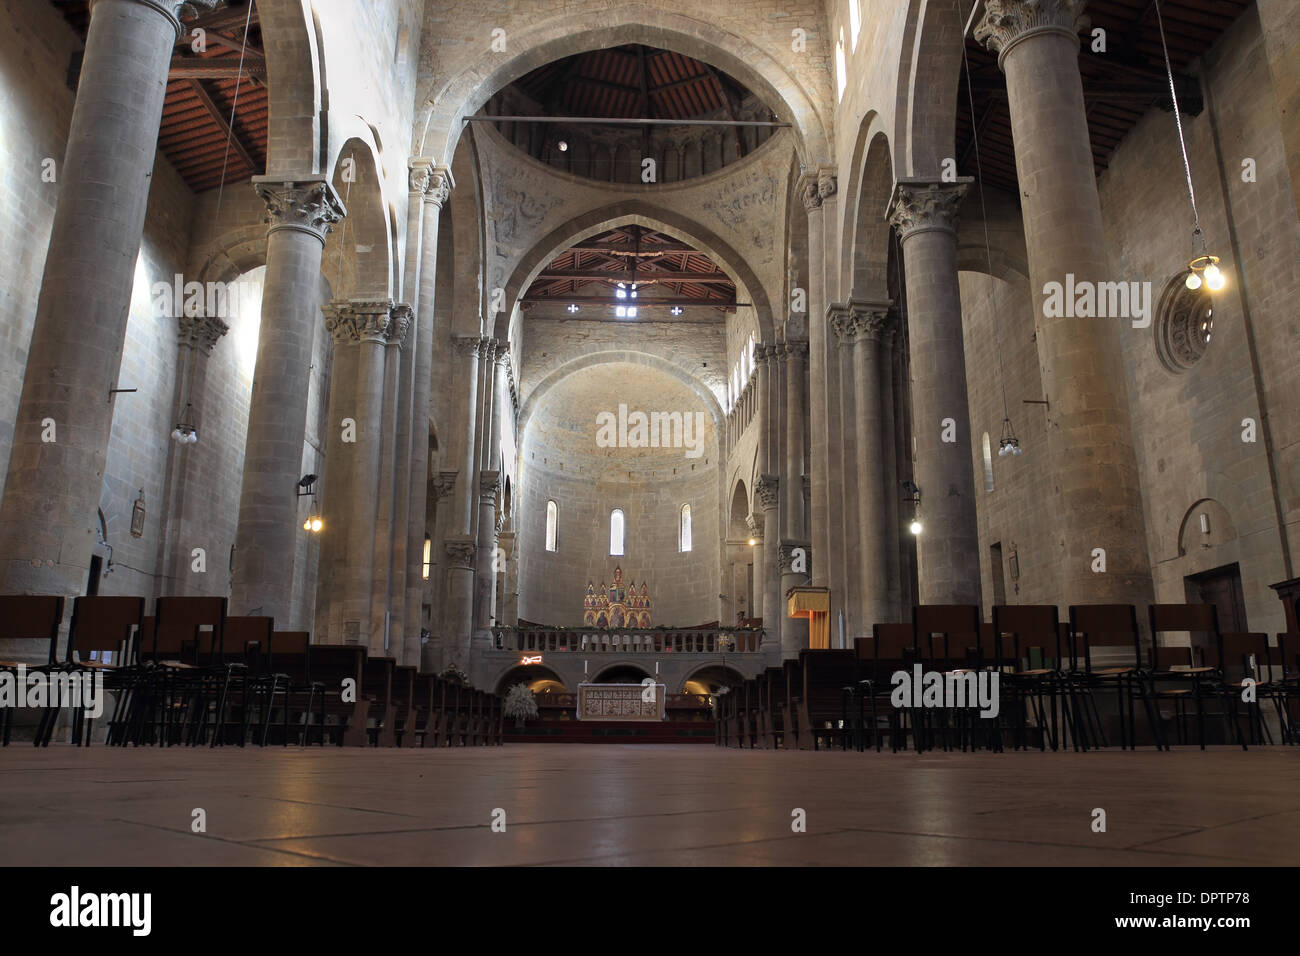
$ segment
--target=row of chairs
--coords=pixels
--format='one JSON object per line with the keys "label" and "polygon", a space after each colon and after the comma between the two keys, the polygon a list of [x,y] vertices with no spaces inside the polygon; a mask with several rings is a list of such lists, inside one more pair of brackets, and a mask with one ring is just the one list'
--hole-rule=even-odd
{"label": "row of chairs", "polygon": [[[1132,605],[1081,605],[1070,607],[1068,622],[1061,622],[1056,606],[996,606],[992,623],[983,623],[978,606],[915,606],[911,624],[876,624],[871,638],[858,638],[853,649],[807,651],[733,688],[718,701],[717,742],[724,746],[818,749],[822,743],[880,747],[887,738],[892,749],[1002,749],[1006,746],[1085,750],[1109,746],[1111,736],[1098,699],[1112,700],[1121,748],[1137,748],[1139,715],[1144,717],[1149,740],[1159,749],[1170,749],[1164,715],[1168,708],[1177,744],[1190,743],[1194,721],[1196,743],[1205,748],[1209,720],[1223,721],[1223,739],[1242,745],[1274,742],[1264,709],[1272,709],[1283,744],[1299,743],[1300,636],[1278,635],[1276,646],[1263,633],[1220,633],[1212,605],[1151,605],[1148,612],[1149,637],[1142,637]],[[894,705],[894,675],[901,670],[913,675],[915,666],[940,674],[946,686],[970,688],[997,672],[997,716],[981,717],[977,707]],[[1160,635],[1191,634],[1187,644],[1162,644]]]}
{"label": "row of chairs", "polygon": [[[55,687],[72,675],[101,680],[111,708],[106,738],[110,745],[279,743],[396,746],[465,746],[503,743],[501,697],[397,663],[392,657],[370,655],[362,645],[312,645],[308,631],[276,631],[272,617],[228,617],[226,599],[215,597],[163,597],[156,600],[154,616],[146,616],[143,597],[76,597],[63,655],[57,651],[65,599],[58,596],[0,596],[0,641],[47,642],[48,661],[31,667],[14,660],[0,660],[0,669],[17,677],[20,667]],[[74,743],[90,743],[94,723],[84,697],[69,702]],[[63,702],[51,700],[42,709],[33,740],[39,746],[49,745]],[[0,707],[0,741],[10,744],[14,709]]]}

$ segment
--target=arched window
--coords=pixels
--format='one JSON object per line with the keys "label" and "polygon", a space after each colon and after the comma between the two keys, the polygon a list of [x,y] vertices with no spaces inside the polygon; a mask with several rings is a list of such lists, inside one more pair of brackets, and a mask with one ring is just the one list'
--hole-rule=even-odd
{"label": "arched window", "polygon": [[847,75],[843,36],[842,28],[835,49],[835,65],[837,89],[837,101],[842,100],[847,83]]}
{"label": "arched window", "polygon": [[679,550],[682,552],[690,552],[692,549],[692,538],[691,507],[689,503],[683,505],[680,512],[679,533]]}
{"label": "arched window", "polygon": [[554,500],[548,500],[546,508],[545,550],[549,552],[556,552],[558,548],[558,506]]}
{"label": "arched window", "polygon": [[986,493],[990,493],[994,491],[994,481],[991,445],[989,434],[985,432],[982,439],[982,449],[984,476],[984,480]]}
{"label": "arched window", "polygon": [[610,527],[610,556],[622,556],[624,552],[624,514],[620,509],[616,509],[611,512]]}
{"label": "arched window", "polygon": [[851,50],[855,52],[861,27],[861,12],[860,8],[861,0],[848,0],[848,6],[850,30],[850,36]]}
{"label": "arched window", "polygon": [[425,534],[424,538],[422,564],[422,579],[426,581],[430,579],[431,571],[431,553],[432,549],[430,536]]}

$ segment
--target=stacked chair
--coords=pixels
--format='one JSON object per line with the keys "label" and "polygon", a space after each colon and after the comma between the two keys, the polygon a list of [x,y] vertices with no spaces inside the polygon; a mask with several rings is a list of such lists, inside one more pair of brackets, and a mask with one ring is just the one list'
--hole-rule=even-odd
{"label": "stacked chair", "polygon": [[[107,744],[126,746],[320,744],[422,747],[500,745],[503,741],[503,702],[498,695],[470,688],[369,653],[360,645],[313,645],[308,632],[278,632],[271,617],[229,617],[226,599],[213,597],[161,597],[148,617],[144,597],[76,597],[62,655],[57,653],[66,600],[55,596],[0,596],[0,672],[40,674],[54,684],[102,687]],[[71,737],[76,745],[90,744],[97,713],[80,697],[70,701]],[[38,746],[48,745],[59,720],[59,700],[41,711],[33,739]],[[14,708],[0,708],[0,742],[10,743]]]}
{"label": "stacked chair", "polygon": [[[717,745],[819,750],[823,742],[857,749],[926,750],[1091,750],[1110,747],[1171,749],[1170,739],[1181,745],[1226,742],[1242,746],[1273,743],[1273,721],[1284,745],[1300,743],[1300,635],[1221,634],[1214,606],[1199,604],[1151,604],[1144,633],[1132,605],[1073,605],[1064,619],[1055,605],[997,605],[985,624],[976,605],[922,605],[914,608],[911,623],[876,623],[870,637],[856,637],[852,650],[807,650],[732,687],[718,699]],[[987,716],[968,700],[919,707],[911,697],[895,702],[895,675],[902,670],[911,677],[918,664],[923,673],[938,672],[947,688],[969,689],[997,674],[998,710]]]}

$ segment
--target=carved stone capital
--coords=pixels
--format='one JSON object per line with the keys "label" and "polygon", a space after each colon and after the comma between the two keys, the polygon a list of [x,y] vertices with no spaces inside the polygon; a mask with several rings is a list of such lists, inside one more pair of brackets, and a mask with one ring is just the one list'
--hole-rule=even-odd
{"label": "carved stone capital", "polygon": [[[781,540],[778,549],[778,563],[781,574],[808,574],[811,568],[809,544],[805,541],[787,540]],[[801,570],[794,570],[793,565],[796,558],[802,555]]]}
{"label": "carved stone capital", "polygon": [[933,230],[945,231],[955,235],[958,209],[973,178],[962,177],[953,182],[938,182],[929,180],[903,179],[896,184],[890,207],[889,223],[898,231],[900,238],[904,240],[917,233]]}
{"label": "carved stone capital", "polygon": [[169,20],[176,31],[178,40],[183,34],[183,26],[180,19],[183,14],[190,14],[196,16],[215,8],[223,0],[135,0],[139,3],[156,11]]}
{"label": "carved stone capital", "polygon": [[501,488],[501,480],[499,471],[482,471],[479,476],[480,494],[480,503],[495,505]]}
{"label": "carved stone capital", "polygon": [[447,167],[437,166],[432,169],[428,186],[424,193],[424,201],[440,208],[444,206],[449,197],[450,191],[455,185],[450,171]]}
{"label": "carved stone capital", "polygon": [[1053,33],[1070,37],[1078,42],[1078,33],[1089,24],[1083,13],[1087,0],[986,0],[983,16],[974,31],[975,39],[997,54],[1000,68],[1008,51],[1017,43],[1031,36],[1046,33]]}
{"label": "carved stone capital", "polygon": [[412,159],[409,164],[408,175],[408,186],[410,194],[423,196],[427,191],[432,180],[433,172],[433,161],[428,159]]}
{"label": "carved stone capital", "polygon": [[225,322],[215,317],[182,315],[178,317],[179,329],[178,342],[179,346],[201,351],[205,355],[210,354],[219,338],[228,333],[229,327]]}
{"label": "carved stone capital", "polygon": [[836,194],[837,190],[837,178],[830,170],[820,170],[818,174],[817,188],[818,194],[823,201]]}
{"label": "carved stone capital", "polygon": [[746,516],[746,525],[752,539],[759,541],[763,539],[764,525],[764,519],[762,513],[757,513]]}
{"label": "carved stone capital", "polygon": [[413,308],[407,304],[397,304],[392,307],[391,315],[392,320],[387,339],[387,344],[400,347],[403,345],[413,319]]}
{"label": "carved stone capital", "polygon": [[851,344],[852,328],[852,319],[850,307],[847,303],[832,303],[826,309],[826,319],[829,329],[834,333],[838,345],[843,346]]}
{"label": "carved stone capital", "polygon": [[260,176],[253,178],[253,185],[267,206],[266,221],[269,225],[268,234],[281,229],[292,229],[307,233],[323,243],[332,226],[346,215],[346,209],[329,180],[282,181],[273,177]]}
{"label": "carved stone capital", "polygon": [[808,346],[807,342],[797,341],[792,342],[788,341],[781,347],[783,360],[799,360],[807,357],[808,351]]}
{"label": "carved stone capital", "polygon": [[357,300],[335,301],[324,308],[327,328],[331,333],[336,344],[371,342],[383,345],[387,343],[393,331],[393,320],[394,304],[391,299],[377,300]]}
{"label": "carved stone capital", "polygon": [[433,481],[435,495],[438,500],[443,499],[451,495],[454,491],[458,474],[456,471],[443,471],[438,473],[437,477]]}
{"label": "carved stone capital", "polygon": [[755,485],[755,490],[761,502],[764,511],[776,508],[778,504],[779,490],[779,476],[770,474],[761,474]]}
{"label": "carved stone capital", "polygon": [[806,210],[810,212],[821,207],[822,201],[816,182],[807,182],[802,184],[800,195],[801,199]]}
{"label": "carved stone capital", "polygon": [[458,535],[449,537],[444,540],[444,550],[448,559],[448,566],[452,568],[473,569],[475,546],[473,539],[468,536]]}
{"label": "carved stone capital", "polygon": [[850,301],[850,324],[854,342],[869,341],[881,342],[885,341],[892,327],[893,318],[890,309],[892,303],[888,302],[881,303]]}
{"label": "carved stone capital", "polygon": [[454,336],[452,340],[453,348],[458,356],[470,358],[476,358],[479,356],[482,343],[484,340],[477,336]]}

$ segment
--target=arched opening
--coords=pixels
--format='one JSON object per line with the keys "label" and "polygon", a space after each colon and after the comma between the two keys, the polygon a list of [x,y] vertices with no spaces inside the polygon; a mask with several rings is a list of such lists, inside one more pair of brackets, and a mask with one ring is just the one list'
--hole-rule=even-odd
{"label": "arched opening", "polygon": [[632,664],[621,663],[609,666],[598,672],[593,681],[595,683],[638,684],[653,676],[644,669]]}
{"label": "arched opening", "polygon": [[551,668],[539,664],[519,665],[508,670],[496,683],[496,694],[505,695],[511,687],[522,682],[536,695],[568,693],[567,689],[561,676]]}

